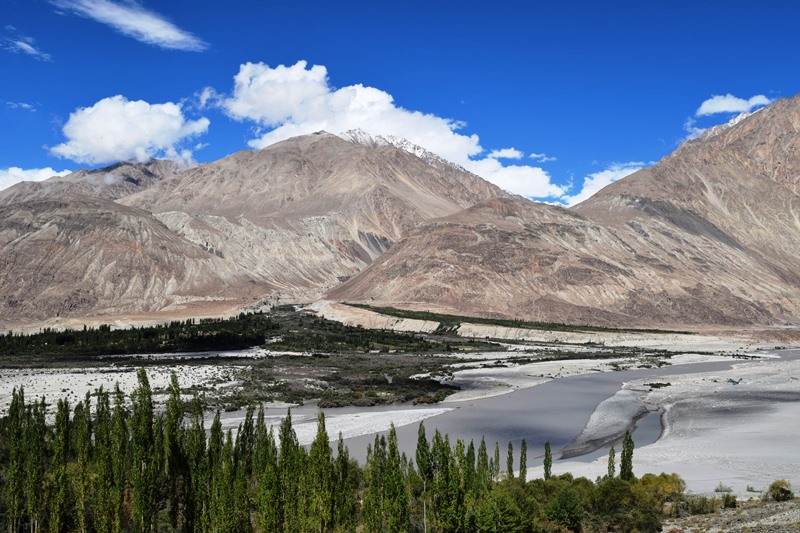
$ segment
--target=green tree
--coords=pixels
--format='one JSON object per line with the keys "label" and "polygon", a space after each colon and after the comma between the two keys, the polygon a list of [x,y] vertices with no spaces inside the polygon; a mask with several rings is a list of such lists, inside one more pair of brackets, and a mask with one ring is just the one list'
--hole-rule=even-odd
{"label": "green tree", "polygon": [[9,452],[4,491],[7,522],[10,533],[15,533],[21,527],[25,505],[25,472],[26,452],[24,448],[25,424],[26,420],[24,394],[23,387],[18,389],[15,387],[12,392],[12,397],[6,422],[6,437]]}
{"label": "green tree", "polygon": [[145,533],[154,531],[157,508],[156,495],[157,483],[160,464],[154,461],[155,443],[152,394],[148,378],[144,368],[140,368],[138,372],[138,385],[131,395],[133,413],[131,423],[131,455],[132,459],[131,472],[133,504],[132,515],[133,529],[135,533]]}
{"label": "green tree", "polygon": [[620,478],[626,481],[630,481],[634,479],[633,468],[633,459],[634,443],[630,433],[626,431],[623,441],[623,446],[621,454],[620,471]]}
{"label": "green tree", "polygon": [[357,465],[351,464],[348,449],[344,444],[342,435],[340,431],[337,446],[337,454],[334,472],[334,499],[333,510],[334,530],[339,531],[354,531],[356,522],[356,475]]}
{"label": "green tree", "polygon": [[96,484],[96,497],[93,512],[93,523],[98,533],[111,533],[113,525],[113,519],[115,511],[113,493],[113,459],[111,440],[111,411],[109,394],[101,387],[97,392],[94,438],[94,462],[97,473]]}
{"label": "green tree", "polygon": [[116,383],[114,395],[114,404],[111,423],[111,444],[112,470],[113,474],[112,481],[112,532],[119,533],[128,530],[129,516],[125,505],[130,467],[129,454],[129,428],[125,405],[124,395]]}
{"label": "green tree", "polygon": [[487,449],[484,437],[482,437],[481,442],[478,449],[476,473],[477,479],[477,491],[480,495],[490,485],[492,480],[491,475],[490,464],[488,456]]}
{"label": "green tree", "polygon": [[399,533],[408,531],[410,510],[405,478],[398,446],[395,425],[391,424],[388,441],[388,446],[383,487],[383,507],[386,516],[385,521],[386,527],[385,531]]}
{"label": "green tree", "polygon": [[43,525],[48,504],[44,487],[46,468],[46,453],[47,449],[46,442],[47,430],[45,418],[46,404],[43,396],[40,402],[34,404],[30,410],[25,428],[25,435],[26,463],[25,496],[31,533],[39,533]]}
{"label": "green tree", "polygon": [[507,479],[514,479],[514,472],[513,463],[514,459],[513,454],[513,444],[509,441],[507,449],[506,468]]}
{"label": "green tree", "polygon": [[329,530],[332,522],[331,518],[333,498],[332,488],[333,480],[333,468],[328,434],[326,430],[324,413],[320,411],[318,415],[317,428],[317,433],[310,450],[310,472],[308,472],[310,495],[311,493],[309,515],[311,519],[311,530],[322,532]]}
{"label": "green tree", "polygon": [[164,458],[162,474],[167,486],[165,492],[169,513],[170,524],[173,530],[177,529],[178,525],[181,506],[185,505],[187,498],[186,492],[187,488],[188,466],[181,445],[183,438],[183,422],[185,406],[181,398],[181,393],[176,374],[172,371],[165,409],[163,446],[162,454]]}
{"label": "green tree", "polygon": [[475,523],[478,533],[520,533],[525,531],[525,522],[523,514],[513,499],[505,489],[506,483],[498,483],[481,501],[476,509]]}
{"label": "green tree", "polygon": [[261,408],[257,417],[256,430],[256,450],[254,458],[258,481],[258,492],[257,496],[258,508],[258,519],[263,532],[276,532],[282,530],[280,491],[280,481],[278,467],[278,451],[272,428],[267,429],[264,420],[263,408]]}
{"label": "green tree", "polygon": [[526,482],[527,471],[527,444],[524,438],[521,443],[520,458],[520,472],[519,477],[523,484]]}
{"label": "green tree", "polygon": [[68,470],[70,433],[70,409],[67,399],[58,400],[54,431],[52,470],[52,481],[53,491],[51,503],[49,528],[51,533],[59,533],[65,529],[68,508],[70,504]]}
{"label": "green tree", "polygon": [[386,529],[384,508],[383,483],[386,468],[387,454],[385,437],[381,435],[375,435],[374,446],[370,445],[367,450],[367,459],[365,467],[365,487],[363,499],[363,508],[362,512],[364,531],[369,532],[382,532]]}
{"label": "green tree", "polygon": [[91,422],[91,415],[90,396],[87,391],[84,402],[79,402],[75,407],[73,419],[73,428],[76,463],[76,473],[72,476],[73,492],[75,499],[76,528],[81,533],[87,533],[89,525],[89,505],[93,498],[91,492],[90,475]]}
{"label": "green tree", "polygon": [[580,531],[582,518],[584,513],[578,494],[569,484],[561,490],[556,498],[548,507],[546,511],[547,516],[551,521],[563,526],[571,531]]}
{"label": "green tree", "polygon": [[616,467],[615,450],[613,446],[609,449],[608,462],[608,470],[607,475],[610,479],[616,476]]}
{"label": "green tree", "polygon": [[543,466],[544,470],[544,479],[547,480],[551,478],[552,472],[552,457],[551,446],[548,440],[545,444],[545,450]]}

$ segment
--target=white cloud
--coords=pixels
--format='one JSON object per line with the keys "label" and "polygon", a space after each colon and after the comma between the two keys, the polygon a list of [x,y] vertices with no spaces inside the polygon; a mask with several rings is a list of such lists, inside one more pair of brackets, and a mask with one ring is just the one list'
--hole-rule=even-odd
{"label": "white cloud", "polygon": [[687,135],[683,140],[691,140],[696,138],[703,134],[708,128],[703,128],[696,126],[696,120],[690,116],[685,122],[683,127]]}
{"label": "white cloud", "polygon": [[535,161],[540,162],[550,162],[557,161],[557,157],[549,156],[543,153],[533,153],[528,156]]}
{"label": "white cloud", "polygon": [[[477,135],[460,133],[466,127],[463,122],[403,108],[397,105],[390,94],[378,89],[358,84],[336,89],[329,84],[327,69],[319,64],[309,67],[307,61],[300,61],[291,66],[270,67],[262,63],[244,63],[235,77],[232,95],[219,101],[221,106],[233,119],[252,121],[258,125],[257,137],[247,143],[254,148],[262,148],[288,138],[323,130],[333,133],[339,133],[354,129],[361,129],[373,136],[399,136],[467,169],[511,192],[537,198],[547,198],[563,194],[563,189],[552,183],[549,174],[541,168],[523,165],[505,166],[492,156],[479,157],[485,151],[481,146]],[[508,155],[517,154],[500,150]]]}
{"label": "white cloud", "polygon": [[739,113],[750,112],[755,108],[770,104],[771,100],[763,95],[756,95],[747,100],[733,96],[729,93],[725,95],[715,95],[701,103],[695,114],[697,116],[704,116],[721,113]]}
{"label": "white cloud", "polygon": [[0,191],[7,188],[17,183],[24,181],[41,181],[54,176],[65,176],[73,171],[67,170],[57,171],[49,167],[45,168],[31,169],[24,169],[17,167],[10,167],[6,169],[0,169]]}
{"label": "white cloud", "polygon": [[598,172],[590,174],[584,178],[583,184],[581,190],[577,194],[563,197],[562,199],[568,206],[572,206],[581,202],[587,199],[606,186],[639,170],[651,164],[640,162],[626,162],[624,163],[614,163],[608,168]]}
{"label": "white cloud", "polygon": [[130,101],[120,95],[100,100],[92,106],[78,109],[72,114],[62,130],[68,141],[51,148],[51,153],[81,163],[98,164],[129,160],[146,161],[154,157],[168,158],[185,164],[192,164],[192,151],[180,147],[181,142],[206,132],[210,123],[205,117],[195,120],[186,120],[180,105],[173,103],[153,104],[143,101]]}
{"label": "white cloud", "polygon": [[125,35],[145,43],[167,49],[190,51],[202,51],[208,48],[208,44],[194,35],[179,28],[159,14],[148,10],[142,6],[135,0],[128,0],[121,2],[115,2],[111,0],[51,0],[52,4],[62,9],[107,25]]}
{"label": "white cloud", "polygon": [[22,102],[17,102],[5,101],[7,107],[14,109],[20,109],[33,112],[37,110],[35,105],[30,103]]}
{"label": "white cloud", "polygon": [[22,34],[13,26],[7,24],[4,28],[6,35],[0,42],[3,48],[10,52],[26,54],[40,61],[49,62],[53,61],[51,55],[43,51],[37,47],[35,39]]}
{"label": "white cloud", "polygon": [[524,153],[512,147],[513,148],[506,148],[502,149],[494,150],[489,153],[487,157],[494,159],[521,159],[524,157]]}

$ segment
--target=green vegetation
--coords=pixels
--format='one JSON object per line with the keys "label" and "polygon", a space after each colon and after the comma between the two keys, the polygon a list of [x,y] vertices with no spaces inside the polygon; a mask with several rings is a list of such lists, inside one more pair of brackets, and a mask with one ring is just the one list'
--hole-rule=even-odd
{"label": "green vegetation", "polygon": [[[0,522],[7,531],[186,532],[424,532],[504,532],[585,531],[660,532],[664,513],[705,512],[718,506],[717,499],[685,498],[683,481],[676,474],[645,475],[640,479],[605,476],[594,481],[565,474],[526,482],[524,476],[499,476],[499,446],[491,459],[483,439],[478,448],[435,431],[429,440],[421,423],[413,461],[400,452],[394,427],[385,435],[376,435],[363,467],[351,459],[340,435],[334,454],[321,412],[318,417],[316,436],[309,448],[299,445],[290,414],[281,421],[277,433],[265,423],[264,410],[250,407],[236,434],[223,431],[218,411],[207,433],[198,397],[184,405],[176,377],[171,380],[165,412],[155,413],[147,372],[142,369],[128,404],[118,389],[112,394],[102,388],[73,407],[60,400],[54,426],[45,425],[45,400],[26,402],[23,390],[15,390],[8,412],[0,420]],[[778,480],[769,490],[784,499],[788,483]],[[506,468],[511,472],[513,459],[509,457]]]}
{"label": "green vegetation", "polygon": [[619,328],[585,325],[576,325],[547,322],[537,322],[520,320],[464,316],[444,314],[422,311],[412,311],[388,307],[371,306],[366,304],[350,303],[344,303],[349,306],[368,310],[378,313],[403,318],[440,322],[440,333],[452,332],[462,323],[484,324],[488,325],[550,331],[569,332],[614,332],[637,333],[669,333],[690,334],[680,331],[653,329]]}

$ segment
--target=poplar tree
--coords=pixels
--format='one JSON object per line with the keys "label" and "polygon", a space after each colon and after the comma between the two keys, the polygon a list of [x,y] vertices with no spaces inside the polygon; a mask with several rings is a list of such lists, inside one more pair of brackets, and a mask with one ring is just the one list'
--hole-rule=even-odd
{"label": "poplar tree", "polygon": [[487,449],[484,436],[482,438],[478,449],[477,462],[477,489],[479,494],[484,492],[491,482],[491,475],[490,464],[488,456]]}
{"label": "poplar tree", "polygon": [[509,441],[507,451],[506,471],[508,479],[514,479],[513,458],[513,447],[512,442]]}
{"label": "poplar tree", "polygon": [[45,418],[46,404],[43,396],[40,402],[34,404],[30,409],[25,427],[25,446],[27,457],[26,462],[25,497],[31,533],[40,533],[45,518],[45,512],[48,507],[44,486],[46,467],[46,440],[47,430]]}
{"label": "poplar tree", "polygon": [[155,525],[156,511],[156,487],[159,464],[153,461],[155,444],[153,420],[153,407],[152,394],[148,378],[144,368],[140,368],[138,372],[138,385],[131,395],[133,413],[131,423],[131,451],[132,461],[131,470],[133,505],[132,517],[134,533],[145,533],[153,530]]}
{"label": "poplar tree", "polygon": [[184,407],[176,374],[172,371],[168,391],[169,395],[165,407],[163,450],[163,477],[167,483],[166,498],[168,502],[170,524],[173,530],[177,529],[181,505],[186,501],[186,463],[181,446],[183,438],[183,429]]}
{"label": "poplar tree", "polygon": [[72,476],[73,490],[75,497],[75,510],[78,532],[86,533],[88,529],[89,511],[89,502],[93,499],[90,493],[90,481],[89,477],[91,437],[91,415],[90,396],[87,391],[84,401],[77,404],[74,411],[73,421],[74,437],[74,453],[76,460],[76,473]]}
{"label": "poplar tree", "polygon": [[615,452],[613,445],[609,450],[608,461],[608,472],[607,474],[608,478],[614,478],[616,475]]}
{"label": "poplar tree", "polygon": [[256,468],[259,482],[257,500],[258,498],[259,522],[263,532],[275,532],[283,530],[280,488],[280,479],[278,465],[278,452],[272,428],[267,431],[264,421],[263,409],[260,409],[256,428]]}
{"label": "poplar tree", "polygon": [[335,462],[334,477],[333,525],[336,531],[351,531],[355,529],[356,519],[356,500],[355,496],[356,482],[356,472],[357,466],[351,465],[349,452],[343,441],[342,433],[340,431],[337,446],[337,457]]}
{"label": "poplar tree", "polygon": [[633,470],[633,459],[634,443],[629,431],[627,431],[623,440],[623,446],[621,454],[620,469],[620,478],[626,481],[630,481],[634,479]]}
{"label": "poplar tree", "polygon": [[545,450],[543,466],[544,468],[544,480],[550,479],[552,472],[552,457],[551,448],[548,440],[545,444]]}
{"label": "poplar tree", "polygon": [[524,438],[521,443],[520,456],[520,471],[519,478],[523,484],[526,482],[527,470],[527,444]]}
{"label": "poplar tree", "polygon": [[60,399],[58,403],[54,429],[52,479],[53,492],[50,510],[50,516],[49,529],[51,533],[60,533],[65,527],[67,511],[69,507],[68,474],[69,445],[70,439],[69,431],[70,427],[70,409],[67,399]]}
{"label": "poplar tree", "polygon": [[500,467],[500,457],[499,444],[500,443],[496,442],[495,447],[493,461],[490,465],[492,466],[491,471],[491,476],[492,480],[497,480],[499,475]]}
{"label": "poplar tree", "polygon": [[24,391],[21,386],[18,390],[15,386],[12,392],[12,397],[6,422],[6,435],[9,452],[4,491],[5,495],[6,514],[9,533],[14,533],[20,528],[25,507],[24,503],[25,491],[25,461],[26,457],[24,437],[25,431],[25,410]]}
{"label": "poplar tree", "polygon": [[187,531],[201,531],[203,522],[203,518],[207,513],[207,491],[208,483],[206,477],[208,461],[206,455],[206,436],[203,409],[198,396],[195,390],[190,409],[191,417],[189,428],[183,432],[183,454],[187,462],[187,484],[185,506],[185,527]]}
{"label": "poplar tree", "polygon": [[94,438],[95,449],[94,461],[97,474],[96,485],[96,497],[92,516],[94,526],[99,533],[111,533],[113,525],[114,510],[113,497],[113,457],[111,447],[111,415],[109,394],[101,387],[97,392]]}
{"label": "poplar tree", "polygon": [[402,533],[408,531],[410,516],[410,512],[406,482],[399,452],[395,427],[392,422],[389,434],[385,473],[383,483],[383,507],[386,513],[385,526],[385,531],[396,533]]}
{"label": "poplar tree", "polygon": [[386,466],[386,441],[383,435],[375,435],[374,446],[369,445],[367,451],[367,459],[365,467],[365,482],[366,486],[363,499],[363,524],[365,532],[381,532],[385,530],[385,519],[383,507],[384,500],[383,495],[383,483]]}
{"label": "poplar tree", "polygon": [[300,475],[303,465],[303,450],[299,445],[295,432],[292,426],[291,410],[289,410],[286,417],[281,422],[279,431],[280,451],[278,460],[280,508],[280,520],[286,532],[294,532],[299,531],[304,518],[303,510],[299,506],[299,493]]}
{"label": "poplar tree", "polygon": [[118,384],[115,384],[114,403],[111,425],[111,450],[113,478],[111,495],[113,512],[112,529],[113,533],[120,533],[127,530],[129,521],[125,506],[126,495],[130,468],[129,455],[129,429],[123,394]]}
{"label": "poplar tree", "polygon": [[309,515],[311,519],[311,530],[323,532],[330,529],[332,519],[331,515],[333,498],[332,492],[333,472],[330,446],[328,434],[326,430],[324,413],[320,411],[318,415],[316,436],[311,446],[310,453],[310,470],[307,474],[310,479],[308,483],[310,491],[310,504]]}

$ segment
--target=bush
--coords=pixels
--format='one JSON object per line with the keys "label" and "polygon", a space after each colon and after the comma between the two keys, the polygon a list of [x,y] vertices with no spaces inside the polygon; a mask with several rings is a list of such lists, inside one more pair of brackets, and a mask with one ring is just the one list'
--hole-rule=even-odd
{"label": "bush", "polygon": [[778,502],[783,501],[788,501],[794,498],[794,495],[791,489],[791,484],[786,480],[780,479],[773,482],[768,489],[766,495],[767,499]]}
{"label": "bush", "polygon": [[722,498],[722,503],[724,508],[737,508],[737,500],[736,496],[730,493],[725,493]]}

